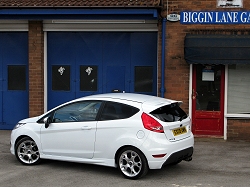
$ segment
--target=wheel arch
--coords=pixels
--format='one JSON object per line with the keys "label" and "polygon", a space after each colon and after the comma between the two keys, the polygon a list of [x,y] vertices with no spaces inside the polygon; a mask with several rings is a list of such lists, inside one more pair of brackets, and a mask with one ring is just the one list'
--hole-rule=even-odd
{"label": "wheel arch", "polygon": [[39,150],[41,151],[42,150],[41,147],[40,141],[38,136],[36,135],[38,134],[29,134],[28,136],[26,132],[25,134],[21,134],[17,137],[15,139],[14,145],[14,149],[16,149],[16,146],[19,141],[23,138],[27,137],[31,139],[35,142],[36,142],[37,145]]}
{"label": "wheel arch", "polygon": [[30,136],[26,135],[22,135],[18,137],[17,137],[14,144],[15,146],[15,150],[16,148],[16,146],[19,141],[23,138],[27,137],[32,139],[33,140]]}

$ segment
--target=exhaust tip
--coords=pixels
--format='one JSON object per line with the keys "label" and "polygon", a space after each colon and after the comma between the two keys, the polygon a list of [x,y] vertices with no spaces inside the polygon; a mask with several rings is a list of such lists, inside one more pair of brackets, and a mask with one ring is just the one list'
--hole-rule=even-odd
{"label": "exhaust tip", "polygon": [[188,162],[192,160],[192,157],[189,157],[185,159],[185,161],[189,161]]}

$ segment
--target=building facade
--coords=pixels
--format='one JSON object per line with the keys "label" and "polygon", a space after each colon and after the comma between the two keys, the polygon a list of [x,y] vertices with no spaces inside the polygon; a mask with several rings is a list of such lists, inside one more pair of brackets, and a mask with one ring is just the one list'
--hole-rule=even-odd
{"label": "building facade", "polygon": [[180,22],[167,22],[166,49],[166,97],[176,97],[183,100],[187,108],[192,119],[192,130],[196,136],[224,137],[224,139],[235,140],[249,140],[250,134],[249,127],[250,123],[249,118],[249,93],[250,89],[249,80],[249,54],[250,50],[249,45],[249,16],[250,2],[245,0],[213,0],[207,1],[168,1],[168,14],[176,14],[180,15]]}
{"label": "building facade", "polygon": [[20,1],[11,0],[0,2],[0,31],[1,95],[0,129],[12,129],[17,121],[23,118],[37,116],[59,104],[78,97],[94,94],[118,91],[141,93],[170,98],[183,101],[183,107],[192,118],[192,130],[196,136],[222,138],[232,140],[250,140],[250,102],[248,98],[250,91],[249,58],[250,51],[249,44],[250,3],[242,0],[217,0],[205,1],[169,0],[101,1],[74,1],[70,0],[52,1]]}

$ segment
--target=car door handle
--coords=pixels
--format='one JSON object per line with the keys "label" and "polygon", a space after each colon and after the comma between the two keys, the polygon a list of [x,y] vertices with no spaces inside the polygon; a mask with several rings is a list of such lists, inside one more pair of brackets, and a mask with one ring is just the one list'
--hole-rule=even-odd
{"label": "car door handle", "polygon": [[90,130],[92,128],[89,126],[84,126],[80,128],[83,130]]}

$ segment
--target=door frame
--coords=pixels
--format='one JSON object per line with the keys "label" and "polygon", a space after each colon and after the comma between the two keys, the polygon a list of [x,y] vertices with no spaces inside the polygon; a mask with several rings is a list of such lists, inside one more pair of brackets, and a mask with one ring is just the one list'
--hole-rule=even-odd
{"label": "door frame", "polygon": [[[223,89],[223,92],[221,92],[221,102],[222,102],[220,106],[221,106],[221,112],[223,117],[220,118],[223,120],[223,121],[221,129],[222,129],[222,133],[225,141],[227,138],[227,118],[225,117],[225,113],[227,105],[226,106],[227,94],[227,73],[227,65],[221,65],[225,68],[222,68],[223,74],[224,76],[221,77],[221,89]],[[194,65],[192,64],[190,64],[189,75],[190,75],[189,78],[189,115],[192,119],[193,115],[193,101],[192,97],[193,87],[193,79],[194,73],[193,68],[194,70]],[[213,135],[210,135],[212,136],[207,135],[204,136],[211,137],[217,137]],[[191,129],[193,129],[193,124],[191,124]]]}

